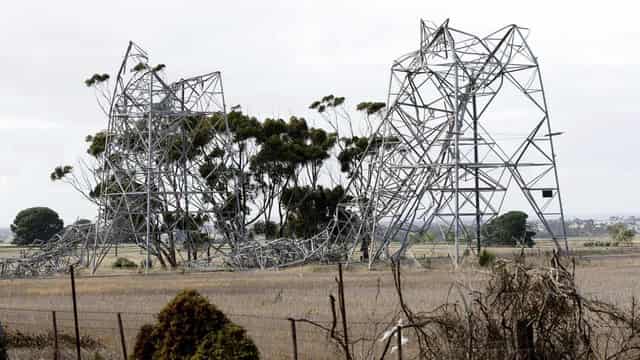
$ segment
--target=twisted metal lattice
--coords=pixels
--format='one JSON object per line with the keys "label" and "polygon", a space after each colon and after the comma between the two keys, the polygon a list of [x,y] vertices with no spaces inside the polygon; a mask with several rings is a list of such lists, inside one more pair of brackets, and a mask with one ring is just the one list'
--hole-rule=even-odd
{"label": "twisted metal lattice", "polygon": [[[559,133],[552,133],[539,65],[527,42],[527,30],[516,25],[509,25],[482,38],[451,27],[448,20],[438,27],[421,20],[419,49],[397,59],[392,66],[387,113],[374,135],[349,187],[356,200],[347,206],[357,212],[362,221],[351,230],[352,237],[368,244],[372,262],[382,257],[402,255],[410,245],[410,233],[432,230],[438,232],[442,238],[453,237],[455,242],[455,259],[459,257],[459,243],[477,244],[478,250],[482,241],[481,226],[499,214],[508,192],[513,188],[523,197],[561,250],[560,239],[566,240],[562,204],[556,166],[553,137]],[[561,231],[551,228],[550,219],[560,219]],[[400,247],[392,252],[388,248],[392,240],[400,240]]]}
{"label": "twisted metal lattice", "polygon": [[[479,248],[484,240],[481,227],[500,213],[509,192],[519,193],[551,235],[559,250],[568,250],[556,163],[552,131],[539,65],[526,40],[528,30],[511,24],[482,38],[451,27],[448,20],[436,27],[421,20],[419,49],[397,59],[392,66],[386,115],[369,139],[369,144],[347,186],[350,201],[342,204],[328,228],[310,239],[255,239],[248,235],[242,220],[237,171],[239,149],[234,147],[227,120],[221,77],[219,71],[170,83],[161,76],[163,65],[152,65],[146,52],[131,42],[119,70],[109,110],[109,122],[97,189],[100,207],[97,225],[83,236],[55,242],[28,259],[1,263],[13,273],[37,273],[59,271],[61,267],[50,263],[83,262],[95,271],[116,242],[135,242],[147,250],[147,256],[190,241],[204,233],[214,239],[216,255],[227,265],[239,268],[292,266],[307,262],[351,259],[358,248],[370,264],[383,258],[402,256],[411,244],[411,233],[437,230],[442,238],[452,237],[456,247],[453,256],[458,263],[460,243]],[[218,117],[216,125],[203,131],[200,119]],[[193,132],[207,137],[201,144],[193,141]],[[81,257],[69,257],[79,246],[84,249]],[[558,231],[550,225],[556,218],[561,225]],[[398,239],[400,246],[392,250],[391,242]],[[196,261],[186,266],[201,266]]]}

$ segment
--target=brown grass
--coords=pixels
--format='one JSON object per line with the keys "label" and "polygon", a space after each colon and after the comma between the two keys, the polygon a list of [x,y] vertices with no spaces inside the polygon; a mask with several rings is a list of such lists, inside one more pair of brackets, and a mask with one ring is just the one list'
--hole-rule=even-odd
{"label": "brown grass", "polygon": [[[328,296],[336,293],[335,267],[310,266],[282,271],[262,271],[235,273],[222,272],[181,274],[160,272],[145,276],[123,271],[118,276],[80,276],[77,280],[81,332],[102,339],[107,348],[106,355],[119,354],[115,313],[122,312],[127,339],[130,349],[137,330],[142,324],[153,321],[153,316],[179,291],[186,288],[196,289],[205,295],[234,321],[246,327],[258,346],[265,359],[290,358],[291,341],[288,317],[309,318],[324,321],[330,320]],[[60,326],[67,333],[72,333],[72,319],[69,281],[67,277],[61,276],[47,279],[0,280],[0,319],[8,328],[34,332],[51,330],[50,310],[62,311],[58,314]],[[391,272],[385,269],[371,272],[355,265],[345,273],[348,318],[355,334],[367,328],[388,323],[398,309]],[[628,255],[624,256],[598,257],[579,260],[576,272],[578,285],[586,295],[622,305],[629,303],[632,296],[639,293],[640,256]],[[403,270],[403,283],[405,300],[416,310],[429,310],[446,301],[454,281],[463,281],[473,287],[483,287],[486,276],[482,269],[466,265],[463,270],[454,271],[445,263],[430,269],[410,266]],[[319,332],[309,326],[298,325],[300,349],[304,359],[332,359],[335,355],[329,341]],[[544,257],[536,261],[545,262]]]}

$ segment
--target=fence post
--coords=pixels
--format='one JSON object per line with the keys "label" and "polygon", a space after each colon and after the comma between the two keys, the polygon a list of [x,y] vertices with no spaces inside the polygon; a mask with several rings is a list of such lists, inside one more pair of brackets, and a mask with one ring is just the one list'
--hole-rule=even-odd
{"label": "fence post", "polygon": [[402,328],[399,324],[396,329],[397,346],[398,354],[398,360],[402,360]]}
{"label": "fence post", "polygon": [[124,330],[122,322],[121,313],[117,312],[117,318],[120,336],[120,339],[122,348],[123,360],[127,360],[128,359],[127,354],[126,343],[124,334]]}
{"label": "fence post", "polygon": [[58,332],[57,328],[57,324],[56,311],[52,311],[53,332],[54,348],[53,358],[54,360],[58,360],[59,356]]}
{"label": "fence post", "polygon": [[295,319],[291,318],[287,318],[290,322],[291,326],[291,332],[293,348],[293,360],[298,360],[298,355],[297,338],[296,323]]}
{"label": "fence post", "polygon": [[340,308],[343,326],[344,338],[346,356],[346,360],[352,360],[349,349],[348,332],[348,327],[346,315],[346,309],[344,293],[344,287],[343,276],[342,263],[338,263],[339,276],[339,280],[338,284]]}
{"label": "fence post", "polygon": [[70,272],[72,292],[73,307],[74,319],[74,324],[76,341],[76,345],[77,359],[81,360],[81,355],[80,338],[78,321],[77,306],[76,293],[75,282],[74,269],[73,265],[70,265]]}
{"label": "fence post", "polygon": [[516,331],[517,345],[518,353],[521,359],[526,360],[531,360],[535,359],[534,336],[533,326],[526,320],[518,320],[516,326]]}

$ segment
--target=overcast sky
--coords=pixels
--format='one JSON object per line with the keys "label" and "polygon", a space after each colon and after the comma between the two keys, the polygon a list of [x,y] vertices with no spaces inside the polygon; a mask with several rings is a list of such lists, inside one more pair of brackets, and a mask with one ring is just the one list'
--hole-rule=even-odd
{"label": "overcast sky", "polygon": [[95,72],[115,73],[129,39],[134,41],[151,53],[153,63],[166,63],[169,78],[222,70],[227,104],[242,104],[244,110],[259,117],[299,115],[312,118],[307,109],[309,102],[329,93],[346,97],[352,106],[363,100],[385,101],[390,65],[395,58],[418,47],[418,19],[429,19],[439,23],[451,17],[451,26],[482,35],[512,22],[531,29],[529,42],[542,65],[553,129],[567,132],[557,140],[560,181],[567,215],[640,214],[640,191],[635,187],[640,177],[637,146],[640,130],[637,102],[640,86],[640,32],[637,26],[638,10],[632,1],[486,1],[301,1],[143,1],[48,1],[2,1],[0,17],[0,227],[9,226],[18,210],[33,206],[48,206],[58,211],[67,223],[79,217],[94,217],[94,209],[67,185],[47,179],[53,166],[76,162],[85,151],[84,136],[106,127],[106,119],[97,106],[93,93],[82,84],[84,79]]}

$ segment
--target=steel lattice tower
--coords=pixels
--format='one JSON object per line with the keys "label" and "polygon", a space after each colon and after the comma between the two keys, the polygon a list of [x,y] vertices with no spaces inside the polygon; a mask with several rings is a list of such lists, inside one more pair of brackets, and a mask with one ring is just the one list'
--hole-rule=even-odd
{"label": "steel lattice tower", "polygon": [[[218,71],[169,83],[161,75],[162,65],[152,65],[146,52],[131,41],[128,47],[116,79],[110,110],[103,162],[98,223],[101,230],[96,238],[93,268],[97,267],[116,241],[133,241],[150,251],[162,251],[154,247],[161,238],[172,244],[179,241],[186,242],[195,234],[208,229],[194,223],[195,219],[213,221],[229,199],[226,191],[213,189],[206,182],[213,176],[220,176],[226,172],[233,157],[228,129],[221,76]],[[222,129],[196,129],[203,124],[197,120],[218,115],[224,122]],[[204,146],[195,144],[192,135],[194,131],[214,138]],[[209,162],[207,173],[202,173],[204,162]],[[230,174],[229,181],[235,180]]]}
{"label": "steel lattice tower", "polygon": [[[401,256],[410,244],[409,233],[430,230],[454,238],[456,264],[460,255],[458,244],[464,242],[479,249],[482,241],[481,226],[499,214],[510,189],[516,189],[551,235],[559,251],[568,249],[555,155],[552,130],[539,65],[526,40],[528,31],[516,25],[509,25],[483,37],[452,28],[448,20],[438,27],[420,21],[420,48],[396,60],[392,66],[387,113],[374,135],[368,150],[349,189],[357,198],[361,222],[351,236],[369,243],[370,262],[385,256]],[[388,249],[391,240],[400,240],[401,247],[393,253]],[[551,219],[560,221],[560,230],[551,228]]]}

